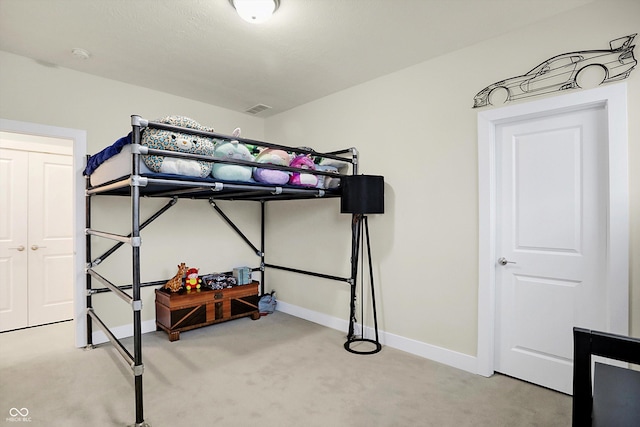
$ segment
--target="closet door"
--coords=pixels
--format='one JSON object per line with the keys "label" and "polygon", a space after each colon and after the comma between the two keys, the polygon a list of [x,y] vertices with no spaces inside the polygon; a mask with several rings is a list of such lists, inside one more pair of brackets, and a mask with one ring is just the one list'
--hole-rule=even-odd
{"label": "closet door", "polygon": [[71,156],[40,153],[29,153],[29,162],[28,233],[29,237],[28,250],[29,271],[28,276],[28,321],[30,326],[71,319],[73,318],[73,289],[70,285],[73,281],[73,217],[72,182],[73,176]]}
{"label": "closet door", "polygon": [[72,185],[73,173],[71,156],[4,149],[0,149],[0,331],[10,330],[54,322],[73,318],[73,244]]}
{"label": "closet door", "polygon": [[26,308],[28,301],[27,270],[29,253],[27,237],[28,223],[26,213],[28,209],[28,153],[23,151],[0,149],[0,331],[4,331],[28,326],[28,313]]}

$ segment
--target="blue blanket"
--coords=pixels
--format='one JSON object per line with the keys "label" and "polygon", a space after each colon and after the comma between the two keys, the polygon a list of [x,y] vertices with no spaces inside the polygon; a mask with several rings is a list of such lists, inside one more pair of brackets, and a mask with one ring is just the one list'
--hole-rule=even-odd
{"label": "blue blanket", "polygon": [[122,148],[126,145],[131,143],[131,132],[128,135],[119,139],[114,143],[88,159],[86,168],[83,173],[86,177],[90,175],[103,163],[110,158],[121,152]]}

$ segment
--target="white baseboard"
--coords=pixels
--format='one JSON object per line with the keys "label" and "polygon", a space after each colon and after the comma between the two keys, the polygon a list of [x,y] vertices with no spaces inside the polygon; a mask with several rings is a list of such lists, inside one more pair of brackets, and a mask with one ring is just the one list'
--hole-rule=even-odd
{"label": "white baseboard", "polygon": [[[462,370],[473,373],[477,373],[477,362],[476,357],[454,351],[397,335],[379,330],[379,337],[381,344]],[[300,307],[282,301],[278,301],[276,310],[288,314],[337,330],[346,332],[348,329],[348,321]],[[375,335],[372,328],[367,327],[365,330],[365,337],[372,337]],[[359,333],[361,324],[356,325],[356,333]]]}
{"label": "white baseboard", "polygon": [[281,301],[277,300],[276,310],[296,317],[300,318],[337,330],[345,332],[345,337],[348,329],[348,321],[328,315],[304,308]]}
{"label": "white baseboard", "polygon": [[[110,328],[111,333],[117,338],[120,339],[131,337],[133,336],[133,324],[129,324],[116,327]],[[98,328],[98,330],[92,332],[92,339],[94,345],[105,343],[105,342],[110,341],[104,332]],[[141,322],[141,331],[143,334],[148,332],[152,332],[156,330],[156,324],[155,320],[149,320]]]}

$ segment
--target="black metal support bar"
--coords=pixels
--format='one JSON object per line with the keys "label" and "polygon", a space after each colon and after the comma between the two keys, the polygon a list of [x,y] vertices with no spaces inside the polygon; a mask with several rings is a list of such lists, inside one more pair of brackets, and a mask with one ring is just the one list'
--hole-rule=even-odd
{"label": "black metal support bar", "polygon": [[105,334],[109,340],[115,347],[126,361],[127,361],[129,365],[133,367],[134,363],[134,357],[130,353],[114,335],[94,311],[92,308],[87,310],[87,315],[97,323]]}
{"label": "black metal support bar", "polygon": [[[85,227],[90,228],[91,224],[91,196],[87,193],[85,196]],[[93,337],[92,323],[89,314],[86,315],[86,345],[89,349],[93,344],[92,335]],[[86,309],[92,309],[92,297],[90,291],[92,287],[91,277],[87,271],[86,278],[86,288],[87,292],[86,299]],[[91,253],[91,236],[87,234],[85,235],[86,265],[90,265],[92,256]],[[90,187],[90,182],[89,177],[86,177],[86,187]]]}
{"label": "black metal support bar", "polygon": [[[141,310],[133,310],[134,344],[135,400],[136,425],[140,425],[144,424],[143,403],[142,356],[141,321]],[[139,240],[140,234],[140,190],[139,186],[131,186],[132,223],[131,238]],[[133,277],[132,281],[133,289],[133,299],[135,303],[141,301],[140,283],[140,246],[132,246],[132,255]],[[141,127],[136,122],[135,118],[132,115],[132,135],[134,144],[140,144],[141,140]],[[134,153],[132,157],[132,175],[139,175],[141,158],[140,154]]]}
{"label": "black metal support bar", "polygon": [[[140,226],[140,230],[144,229],[148,225],[154,221],[160,216],[177,203],[178,199],[177,197],[173,197],[171,201],[170,201],[164,206],[144,222]],[[92,266],[98,265],[111,255],[125,243],[119,242],[111,248],[91,262]],[[132,235],[130,234],[126,237],[131,237]]]}
{"label": "black metal support bar", "polygon": [[350,278],[346,278],[319,273],[302,270],[288,267],[281,266],[270,264],[265,264],[265,267],[267,267],[287,271],[317,277],[333,280],[339,281],[350,282],[351,280]]}
{"label": "black metal support bar", "polygon": [[[199,189],[197,190],[211,189],[211,191],[234,190],[238,190],[257,191],[258,186],[249,184],[244,184],[216,182],[198,182],[194,187],[194,182],[189,181],[153,178],[149,177],[147,179],[148,184],[168,185],[178,187],[189,187]],[[262,185],[258,187],[265,191],[269,191],[275,194],[309,194],[311,189],[304,187],[297,188],[295,187],[288,187],[268,185]],[[315,189],[316,196],[320,197],[326,192],[322,189]]]}
{"label": "black metal support bar", "polygon": [[156,197],[166,197],[186,195],[193,195],[193,193],[202,192],[207,192],[211,190],[211,187],[194,186],[178,190],[169,191],[154,193],[153,196]]}
{"label": "black metal support bar", "polygon": [[[146,287],[163,285],[167,282],[166,281],[157,281],[141,283],[140,286],[141,288]],[[90,292],[94,294],[105,293],[112,292],[112,290],[108,288],[99,288],[95,289],[92,289]],[[133,289],[133,284],[129,284],[125,285],[116,286],[117,289],[122,290],[128,290]]]}
{"label": "black metal support bar", "polygon": [[324,154],[327,154],[333,155],[348,154],[352,154],[358,151],[353,147],[351,148],[334,151],[328,152]]}
{"label": "black metal support bar", "polygon": [[221,209],[217,205],[213,199],[209,199],[209,203],[212,207],[227,223],[254,251],[256,255],[261,256],[261,251],[256,248],[246,236]]}
{"label": "black metal support bar", "polygon": [[265,222],[266,202],[263,200],[261,200],[261,214],[260,218],[261,222],[261,257],[260,263],[261,279],[261,295],[265,295],[265,233]]}

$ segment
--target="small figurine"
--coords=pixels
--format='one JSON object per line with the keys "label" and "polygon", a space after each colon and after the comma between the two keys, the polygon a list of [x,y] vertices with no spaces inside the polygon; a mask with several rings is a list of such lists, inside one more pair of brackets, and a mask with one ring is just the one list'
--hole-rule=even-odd
{"label": "small figurine", "polygon": [[202,280],[198,277],[198,272],[199,270],[195,268],[189,268],[186,273],[185,285],[187,290],[196,289],[200,289],[201,287]]}

